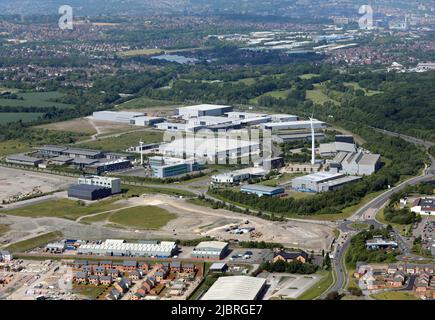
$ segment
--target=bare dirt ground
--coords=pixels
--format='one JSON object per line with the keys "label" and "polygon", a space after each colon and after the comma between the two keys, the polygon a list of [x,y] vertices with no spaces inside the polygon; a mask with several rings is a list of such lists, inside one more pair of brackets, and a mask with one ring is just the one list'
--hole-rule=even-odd
{"label": "bare dirt ground", "polygon": [[[126,201],[126,205],[144,205],[157,206],[177,214],[177,218],[171,221],[165,226],[159,230],[144,230],[121,229],[108,227],[105,221],[95,222],[91,224],[84,224],[79,222],[56,218],[31,218],[11,216],[5,216],[1,218],[2,222],[9,225],[11,231],[2,237],[0,237],[0,241],[14,242],[35,236],[39,233],[59,230],[68,238],[73,238],[94,240],[110,238],[133,239],[193,239],[209,235],[222,240],[238,239],[243,241],[247,240],[277,242],[289,247],[297,247],[307,250],[319,251],[323,249],[328,249],[333,238],[332,228],[328,226],[311,222],[290,221],[286,222],[273,222],[224,210],[216,210],[187,203],[182,199],[161,195],[149,195],[139,198],[132,198]],[[254,227],[256,232],[260,232],[261,236],[252,239],[249,234],[236,235],[224,231],[226,227],[233,224]],[[244,224],[245,220],[249,220],[249,224]]]}
{"label": "bare dirt ground", "polygon": [[79,118],[77,119],[71,120],[53,123],[37,126],[37,128],[42,128],[50,130],[65,131],[73,132],[84,133],[92,135],[96,133],[96,131],[90,122],[87,118]]}
{"label": "bare dirt ground", "polygon": [[30,192],[35,188],[39,189],[41,192],[45,193],[67,188],[74,180],[74,179],[66,177],[43,174],[8,168],[0,167],[0,203],[4,200],[8,199],[19,194],[25,194]]}

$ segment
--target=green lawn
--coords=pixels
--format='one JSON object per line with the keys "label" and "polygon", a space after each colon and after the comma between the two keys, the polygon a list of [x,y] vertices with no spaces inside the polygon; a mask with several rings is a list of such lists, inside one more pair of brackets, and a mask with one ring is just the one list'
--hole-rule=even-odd
{"label": "green lawn", "polygon": [[15,153],[20,153],[29,151],[33,148],[26,143],[24,143],[20,141],[12,140],[7,140],[9,141],[0,142],[0,157],[3,156]]}
{"label": "green lawn", "polygon": [[62,239],[63,235],[60,231],[56,231],[54,232],[46,233],[35,237],[6,246],[5,249],[8,250],[13,253],[18,252],[24,252],[31,249],[42,246],[46,244],[55,240]]}
{"label": "green lawn", "polygon": [[48,107],[67,108],[71,108],[75,106],[67,104],[52,101],[55,99],[61,98],[65,94],[58,92],[36,92],[18,93],[17,96],[23,99],[8,99],[0,98],[0,106],[23,107]]}
{"label": "green lawn", "polygon": [[175,102],[163,100],[158,100],[145,97],[140,97],[125,102],[121,104],[116,107],[117,110],[130,109],[138,109],[154,107],[165,106],[174,106],[174,109],[177,104]]}
{"label": "green lawn", "polygon": [[171,220],[176,219],[176,214],[171,213],[164,209],[154,206],[140,206],[117,211],[112,214],[108,217],[109,222],[122,226],[139,229],[152,229],[157,230],[164,226]]}
{"label": "green lawn", "polygon": [[344,85],[350,87],[351,87],[355,90],[361,90],[365,92],[365,95],[369,96],[373,96],[373,95],[382,93],[382,91],[378,91],[366,89],[361,87],[357,82],[345,82]]}
{"label": "green lawn", "polygon": [[332,272],[328,271],[323,271],[319,272],[323,277],[309,289],[302,294],[302,295],[297,298],[297,300],[313,300],[317,298],[321,295],[332,285],[333,281],[333,279]]}
{"label": "green lawn", "polygon": [[106,291],[108,287],[107,286],[83,285],[74,285],[73,288],[73,293],[83,296],[91,300],[94,300],[98,298],[102,293]]}
{"label": "green lawn", "polygon": [[303,80],[307,80],[311,79],[315,77],[319,77],[321,75],[317,74],[312,74],[313,73],[309,74],[304,74],[298,77]]}
{"label": "green lawn", "polygon": [[145,144],[162,142],[163,138],[163,132],[159,131],[153,131],[141,131],[122,134],[120,136],[107,138],[105,139],[100,139],[82,144],[77,145],[77,147],[97,149],[102,150],[122,152],[126,149],[131,146],[139,143],[139,141],[143,141]]}
{"label": "green lawn", "polygon": [[113,203],[119,198],[115,198],[107,200],[101,201],[87,205],[81,205],[79,200],[62,199],[43,202],[21,208],[3,211],[2,213],[16,216],[35,217],[57,217],[71,220],[75,220],[80,217],[87,215],[121,208],[121,206]]}
{"label": "green lawn", "polygon": [[21,112],[0,112],[0,125],[15,122],[17,122],[21,120],[23,123],[27,122],[31,122],[36,120],[40,117],[43,116],[43,113],[22,112]]}
{"label": "green lawn", "polygon": [[364,230],[369,228],[369,225],[365,223],[354,223],[350,225],[351,228],[357,230]]}
{"label": "green lawn", "polygon": [[249,102],[252,104],[257,104],[260,98],[264,96],[269,96],[278,99],[285,99],[287,96],[289,92],[289,90],[277,90],[275,91],[271,91],[252,99],[251,98]]}
{"label": "green lawn", "polygon": [[323,93],[320,85],[315,85],[315,89],[306,91],[306,97],[307,99],[312,101],[314,104],[318,104],[322,105],[326,102],[331,102],[335,104],[339,104],[338,102],[330,98],[325,94]]}
{"label": "green lawn", "polygon": [[159,49],[152,48],[150,49],[141,49],[131,50],[120,52],[117,54],[120,56],[125,57],[142,56],[153,55],[161,53],[163,53],[163,50]]}
{"label": "green lawn", "polygon": [[400,291],[391,291],[389,292],[384,292],[376,294],[371,295],[371,297],[377,300],[421,300],[415,296],[412,292]]}

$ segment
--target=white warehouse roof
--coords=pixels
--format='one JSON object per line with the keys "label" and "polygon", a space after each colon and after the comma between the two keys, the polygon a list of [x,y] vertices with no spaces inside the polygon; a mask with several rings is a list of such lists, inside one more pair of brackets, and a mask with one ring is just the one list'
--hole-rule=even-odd
{"label": "white warehouse roof", "polygon": [[179,110],[198,110],[202,111],[219,109],[224,108],[229,108],[232,106],[223,105],[205,104],[199,104],[201,105],[197,105],[184,107],[179,108]]}
{"label": "white warehouse roof", "polygon": [[247,276],[227,276],[225,277],[219,277],[217,280],[204,295],[201,300],[255,300],[263,288],[266,282],[266,279],[259,278]]}

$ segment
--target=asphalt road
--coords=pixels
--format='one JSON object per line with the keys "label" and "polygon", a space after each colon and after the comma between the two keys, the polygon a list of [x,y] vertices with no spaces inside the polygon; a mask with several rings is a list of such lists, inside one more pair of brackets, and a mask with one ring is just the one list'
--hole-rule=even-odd
{"label": "asphalt road", "polygon": [[[430,155],[431,165],[424,171],[423,175],[409,179],[383,193],[356,211],[355,214],[348,219],[349,221],[340,221],[338,227],[342,232],[349,234],[343,244],[339,246],[332,261],[332,263],[336,273],[336,277],[334,285],[327,292],[336,291],[340,292],[345,288],[347,281],[347,276],[344,261],[344,255],[350,244],[350,240],[356,231],[351,228],[350,225],[355,222],[362,222],[373,225],[377,228],[384,225],[375,220],[375,216],[378,211],[386,205],[392,195],[402,190],[408,186],[417,184],[434,179],[435,175],[435,159]],[[380,129],[374,128],[377,131],[387,135],[399,137],[409,142],[429,148],[431,146],[435,145],[434,143],[408,136]],[[410,249],[402,237],[395,231],[396,242],[397,240],[399,247],[404,254],[410,254]]]}

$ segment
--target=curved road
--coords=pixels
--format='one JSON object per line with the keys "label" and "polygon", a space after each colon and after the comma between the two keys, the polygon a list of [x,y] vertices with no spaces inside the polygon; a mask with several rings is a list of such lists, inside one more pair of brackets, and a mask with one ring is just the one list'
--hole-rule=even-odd
{"label": "curved road", "polygon": [[[337,243],[337,248],[335,256],[332,262],[335,272],[336,277],[334,285],[329,288],[328,292],[335,291],[341,292],[347,284],[347,275],[344,260],[344,255],[350,244],[350,240],[356,231],[349,227],[354,222],[362,222],[379,227],[383,226],[382,224],[375,220],[375,216],[378,211],[386,205],[392,195],[402,190],[409,185],[414,185],[434,179],[435,175],[435,159],[429,154],[431,165],[425,169],[421,176],[414,177],[405,181],[383,193],[368,203],[363,206],[358,210],[347,220],[351,221],[341,221],[338,226],[341,231],[348,234],[345,240],[341,245]],[[409,142],[429,148],[435,144],[431,142],[392,132],[381,129],[373,128],[377,131],[387,135],[399,137]],[[400,235],[396,233],[396,238],[399,246],[405,254],[409,253],[409,249]]]}

